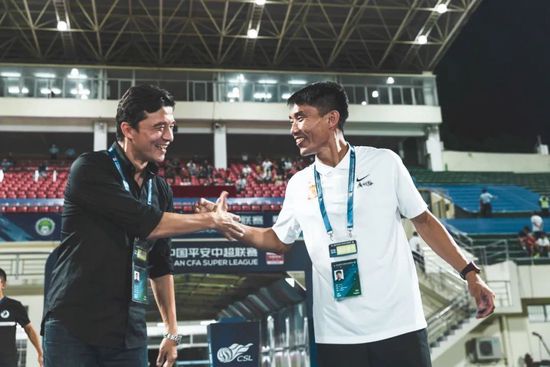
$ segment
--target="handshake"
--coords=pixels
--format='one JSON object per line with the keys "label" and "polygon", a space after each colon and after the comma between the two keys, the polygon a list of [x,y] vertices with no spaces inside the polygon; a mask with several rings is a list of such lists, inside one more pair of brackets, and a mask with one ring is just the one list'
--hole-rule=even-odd
{"label": "handshake", "polygon": [[212,220],[212,228],[218,231],[226,238],[231,241],[235,241],[242,238],[245,234],[245,228],[240,222],[240,218],[238,215],[228,212],[228,207],[227,202],[228,192],[223,191],[215,203],[203,198],[200,199],[195,208],[195,212],[200,214],[201,213],[210,215]]}

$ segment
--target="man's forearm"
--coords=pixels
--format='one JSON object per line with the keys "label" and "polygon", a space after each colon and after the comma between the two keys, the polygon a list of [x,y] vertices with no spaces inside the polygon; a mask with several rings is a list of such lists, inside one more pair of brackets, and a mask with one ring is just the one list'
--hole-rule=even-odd
{"label": "man's forearm", "polygon": [[160,313],[167,332],[171,334],[176,335],[178,331],[177,328],[177,321],[175,301],[174,284],[173,275],[169,274],[151,280],[151,284],[154,296]]}
{"label": "man's forearm", "polygon": [[181,214],[165,212],[162,217],[159,223],[146,239],[151,240],[170,237],[182,234],[194,232],[209,229],[214,227],[213,217],[211,213],[191,214]]}
{"label": "man's forearm", "polygon": [[468,261],[464,256],[455,242],[448,232],[434,215],[427,211],[417,217],[412,219],[412,221],[418,233],[433,250],[456,270],[460,271],[467,265]]}
{"label": "man's forearm", "polygon": [[258,249],[273,252],[279,253],[283,253],[289,250],[291,246],[287,245],[280,241],[276,234],[272,228],[259,228],[250,226],[242,225],[244,231],[244,235],[239,240],[249,245]]}

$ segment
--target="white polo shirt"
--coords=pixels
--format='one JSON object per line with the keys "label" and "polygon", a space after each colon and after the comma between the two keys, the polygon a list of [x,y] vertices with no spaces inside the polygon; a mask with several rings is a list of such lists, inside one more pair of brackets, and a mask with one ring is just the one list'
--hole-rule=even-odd
{"label": "white polo shirt", "polygon": [[[354,193],[354,237],[359,245],[357,255],[362,295],[338,301],[334,300],[329,244],[330,240],[323,223],[316,194],[313,169],[311,165],[294,175],[288,183],[284,205],[273,228],[281,242],[292,244],[302,232],[312,264],[313,290],[313,311],[316,343],[355,344],[381,340],[418,330],[426,327],[416,272],[410,249],[401,221],[400,214],[408,218],[416,217],[425,211],[427,207],[400,158],[390,150],[367,147],[356,147],[356,179]],[[334,243],[349,239],[346,227],[347,195],[350,149],[336,167],[327,166],[317,159],[314,164],[320,174],[327,213],[334,231]]]}

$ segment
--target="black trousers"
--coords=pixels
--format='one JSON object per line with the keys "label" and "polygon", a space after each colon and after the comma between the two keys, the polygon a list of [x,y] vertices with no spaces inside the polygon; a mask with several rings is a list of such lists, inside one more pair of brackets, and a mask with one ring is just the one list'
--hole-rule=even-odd
{"label": "black trousers", "polygon": [[426,329],[416,331],[401,335],[391,338],[370,343],[356,344],[317,344],[318,364],[319,367],[431,367],[431,361]]}

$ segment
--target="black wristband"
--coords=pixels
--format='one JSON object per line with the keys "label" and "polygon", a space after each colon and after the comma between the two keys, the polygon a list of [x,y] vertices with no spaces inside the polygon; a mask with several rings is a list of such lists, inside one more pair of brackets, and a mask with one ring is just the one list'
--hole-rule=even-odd
{"label": "black wristband", "polygon": [[462,279],[466,280],[466,276],[470,271],[474,271],[478,274],[480,273],[480,269],[472,260],[471,262],[467,264],[465,268],[460,272],[460,275]]}

